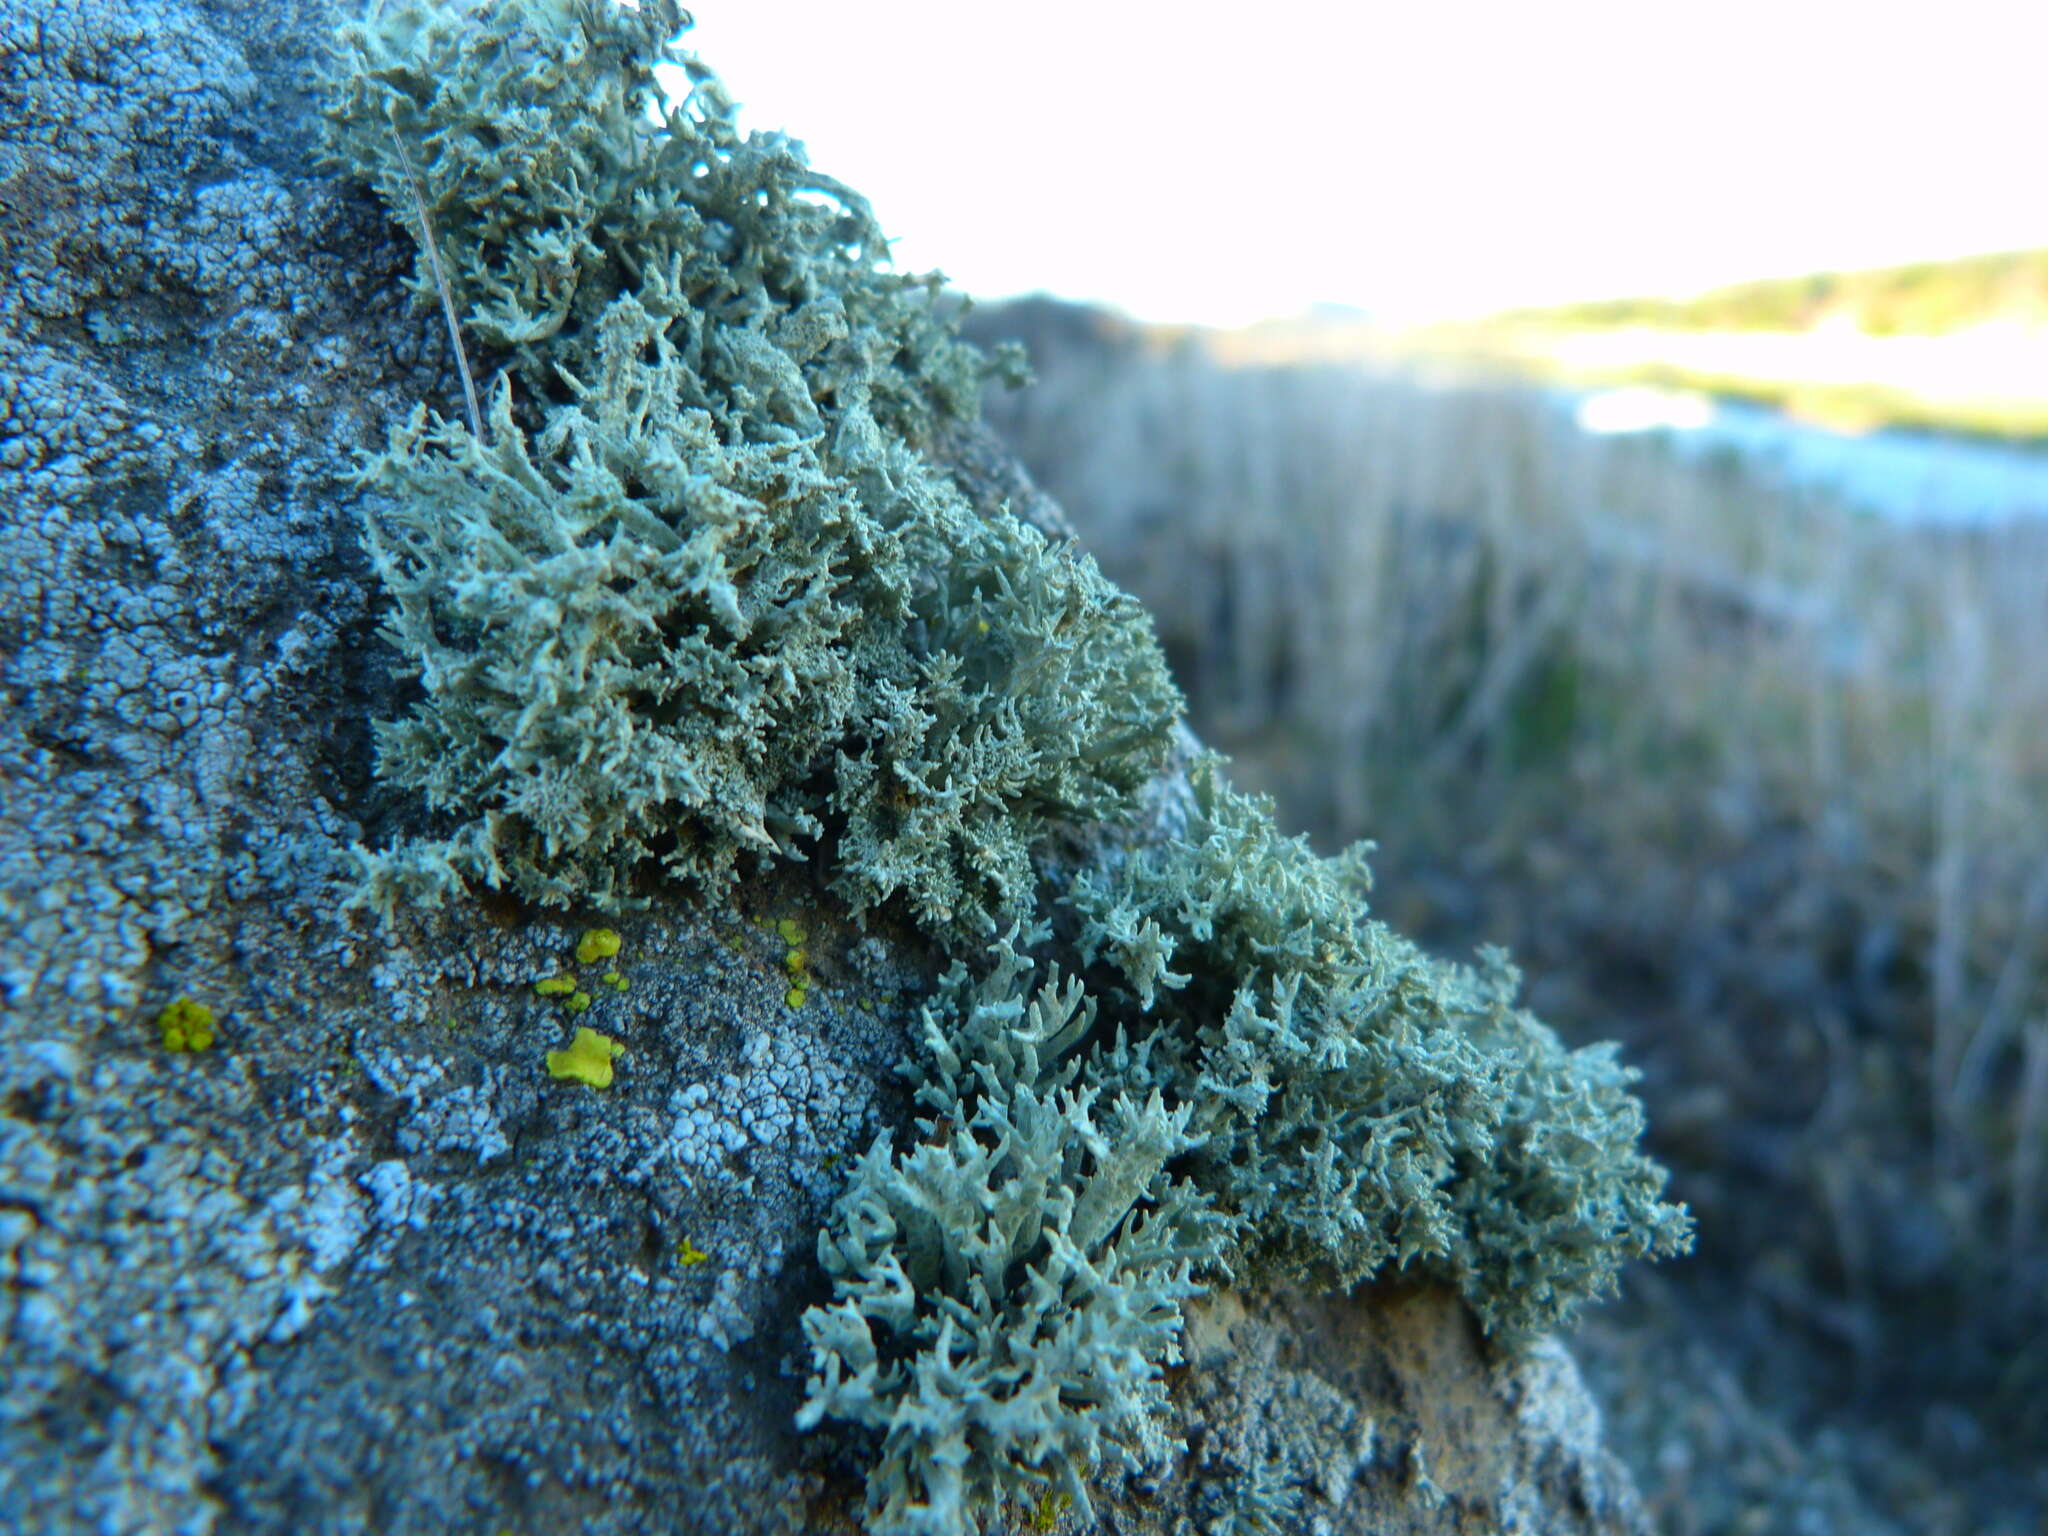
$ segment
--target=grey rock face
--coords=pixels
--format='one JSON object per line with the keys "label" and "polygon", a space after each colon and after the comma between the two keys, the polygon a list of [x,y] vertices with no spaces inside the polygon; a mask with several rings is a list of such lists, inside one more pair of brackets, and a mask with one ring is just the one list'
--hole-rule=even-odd
{"label": "grey rock face", "polygon": [[[337,11],[322,3],[0,1],[0,897],[0,1528],[30,1532],[806,1531],[851,1528],[861,1473],[855,1440],[793,1429],[804,1369],[795,1317],[825,1292],[813,1248],[843,1162],[904,1113],[892,1076],[910,1003],[935,967],[907,935],[855,931],[799,869],[715,912],[678,901],[621,923],[620,979],[578,1013],[532,985],[569,968],[581,928],[487,902],[384,932],[339,905],[340,854],[392,814],[371,782],[368,722],[400,708],[362,554],[352,464],[419,400],[452,412],[460,396],[439,315],[406,300],[410,239],[318,158],[310,90]],[[1630,1530],[1632,1501],[1561,1350],[1495,1361],[1444,1298],[1318,1302],[1218,1298],[1200,1315],[1175,1392],[1192,1448],[1155,1487],[1113,1490],[1104,1519],[1120,1531],[1252,1530],[1212,1490],[1264,1478],[1274,1530]],[[608,1089],[550,1076],[544,1061],[587,1025],[624,1045]],[[214,1010],[218,1039],[202,1054],[164,1050],[154,1021],[180,997]],[[970,499],[1014,494],[1022,478],[977,439],[958,454]],[[754,919],[800,923],[811,986],[790,1006],[786,942]]]}

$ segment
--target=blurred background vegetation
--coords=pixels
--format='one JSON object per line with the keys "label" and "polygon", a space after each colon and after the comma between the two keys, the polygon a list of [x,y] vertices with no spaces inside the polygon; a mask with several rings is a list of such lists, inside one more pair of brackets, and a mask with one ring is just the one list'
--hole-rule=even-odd
{"label": "blurred background vegetation", "polygon": [[1429,326],[1392,344],[1428,355],[1456,355],[1578,384],[1642,383],[1699,390],[1779,408],[1824,424],[1860,431],[1901,426],[2025,441],[2048,436],[2048,251],[2037,249],[1733,284],[1688,297],[1647,297],[1517,309]]}
{"label": "blurred background vegetation", "polygon": [[2048,251],[2024,250],[1843,272],[1826,272],[1725,285],[1694,296],[1610,300],[1509,311],[1501,317],[1506,322],[1595,327],[1638,326],[1698,330],[1753,331],[1803,331],[1831,321],[1845,322],[1872,336],[1917,336],[1949,334],[1989,323],[2048,324]]}
{"label": "blurred background vegetation", "polygon": [[1643,1071],[1653,1141],[1700,1218],[1698,1255],[1631,1275],[1623,1303],[1575,1337],[1663,1533],[2011,1536],[2048,1530],[2048,531],[2048,208],[2038,198],[2040,66],[2026,16],[2005,0],[1948,0],[1938,14],[1809,0],[1724,0],[1711,14],[1611,0],[1490,8],[1318,4],[975,7],[906,0],[888,12],[811,5],[796,49],[786,7],[706,6],[703,41],[760,120],[802,131],[818,163],[874,198],[905,271],[942,265],[961,290],[991,298],[1040,286],[1117,309],[1018,299],[974,312],[981,336],[1025,340],[1041,382],[988,407],[1110,572],[1152,608],[1202,731],[1324,848],[1375,838],[1381,914],[1444,952],[1508,943],[1544,1016],[1577,1041],[1616,1037]]}
{"label": "blurred background vegetation", "polygon": [[[1627,1297],[1586,1329],[1579,1344],[1662,1532],[2039,1533],[2048,1503],[2048,589],[2048,519],[1895,502],[1877,513],[1734,442],[1691,444],[1676,430],[1588,431],[1585,397],[1430,359],[1428,347],[1375,351],[1359,318],[1331,313],[1236,335],[1161,329],[1041,298],[975,310],[979,337],[1025,342],[1038,382],[987,401],[993,418],[1108,571],[1150,607],[1202,733],[1324,850],[1372,837],[1380,914],[1443,951],[1511,945],[1539,1012],[1577,1042],[1616,1037],[1643,1072],[1653,1143],[1699,1218],[1697,1255],[1629,1278]],[[1684,307],[1586,306],[1571,325],[1791,326],[1846,307],[1873,330],[1963,324],[1987,305],[2044,308],[2048,257],[1732,288]]]}

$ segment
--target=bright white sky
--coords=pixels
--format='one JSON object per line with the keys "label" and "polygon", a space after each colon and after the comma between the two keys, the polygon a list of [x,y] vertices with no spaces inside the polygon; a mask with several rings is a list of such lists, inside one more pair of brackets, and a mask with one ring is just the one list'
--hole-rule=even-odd
{"label": "bright white sky", "polygon": [[939,268],[978,296],[1038,290],[1109,302],[1143,318],[1231,323],[1330,300],[1409,319],[1580,297],[1687,291],[1744,278],[2048,243],[2048,9],[2028,0],[1774,0],[1475,3],[1315,0],[689,0],[699,23],[685,41],[725,77],[750,128],[783,128],[807,144],[813,164],[870,197],[905,269]]}

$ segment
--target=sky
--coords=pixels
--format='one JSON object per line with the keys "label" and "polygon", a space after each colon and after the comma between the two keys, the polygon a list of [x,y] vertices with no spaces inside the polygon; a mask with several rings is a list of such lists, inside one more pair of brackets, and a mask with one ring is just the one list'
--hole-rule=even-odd
{"label": "sky", "polygon": [[2048,244],[2048,91],[2041,82],[2048,11],[2025,0],[1842,4],[1817,0],[1468,4],[1447,1],[1242,0],[1236,4],[1136,0],[690,0],[697,25],[684,41],[727,80],[746,127],[783,129],[807,144],[812,164],[868,195],[905,270],[939,269],[978,297],[1038,291],[1111,304],[1143,319],[1232,324],[1330,302],[1410,321],[1571,299],[1690,291],[1747,278]]}

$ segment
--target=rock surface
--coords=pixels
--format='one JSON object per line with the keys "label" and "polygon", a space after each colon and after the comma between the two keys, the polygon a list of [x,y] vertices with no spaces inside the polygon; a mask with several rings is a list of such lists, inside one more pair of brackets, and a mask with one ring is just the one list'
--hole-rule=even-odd
{"label": "rock surface", "polygon": [[[823,1531],[854,1528],[862,1457],[852,1435],[794,1430],[805,1365],[795,1318],[825,1292],[812,1250],[842,1162],[905,1112],[890,1070],[935,958],[908,932],[855,929],[803,869],[749,885],[730,911],[675,901],[620,923],[619,978],[578,1014],[532,985],[565,969],[586,926],[490,901],[384,932],[338,904],[339,857],[398,811],[372,784],[369,723],[400,708],[349,470],[414,403],[459,400],[441,316],[407,300],[410,237],[321,159],[311,89],[340,8],[310,0],[0,1],[0,484],[0,933],[0,1359],[0,1527],[27,1532]],[[1189,1449],[1153,1481],[1105,1490],[1104,1527],[1127,1532],[1232,1531],[1214,1490],[1264,1479],[1277,1530],[1623,1532],[1641,1524],[1626,1476],[1601,1449],[1597,1416],[1561,1346],[1497,1356],[1444,1295],[1374,1291],[1348,1299],[1218,1296],[1196,1308],[1174,1398]],[[550,1078],[543,1061],[586,1025],[624,1044],[609,1089]],[[984,436],[951,439],[952,468],[979,506],[1029,489]],[[155,1022],[180,997],[214,1010],[212,1050],[166,1051]],[[784,922],[800,930],[810,986],[791,1008]]]}

